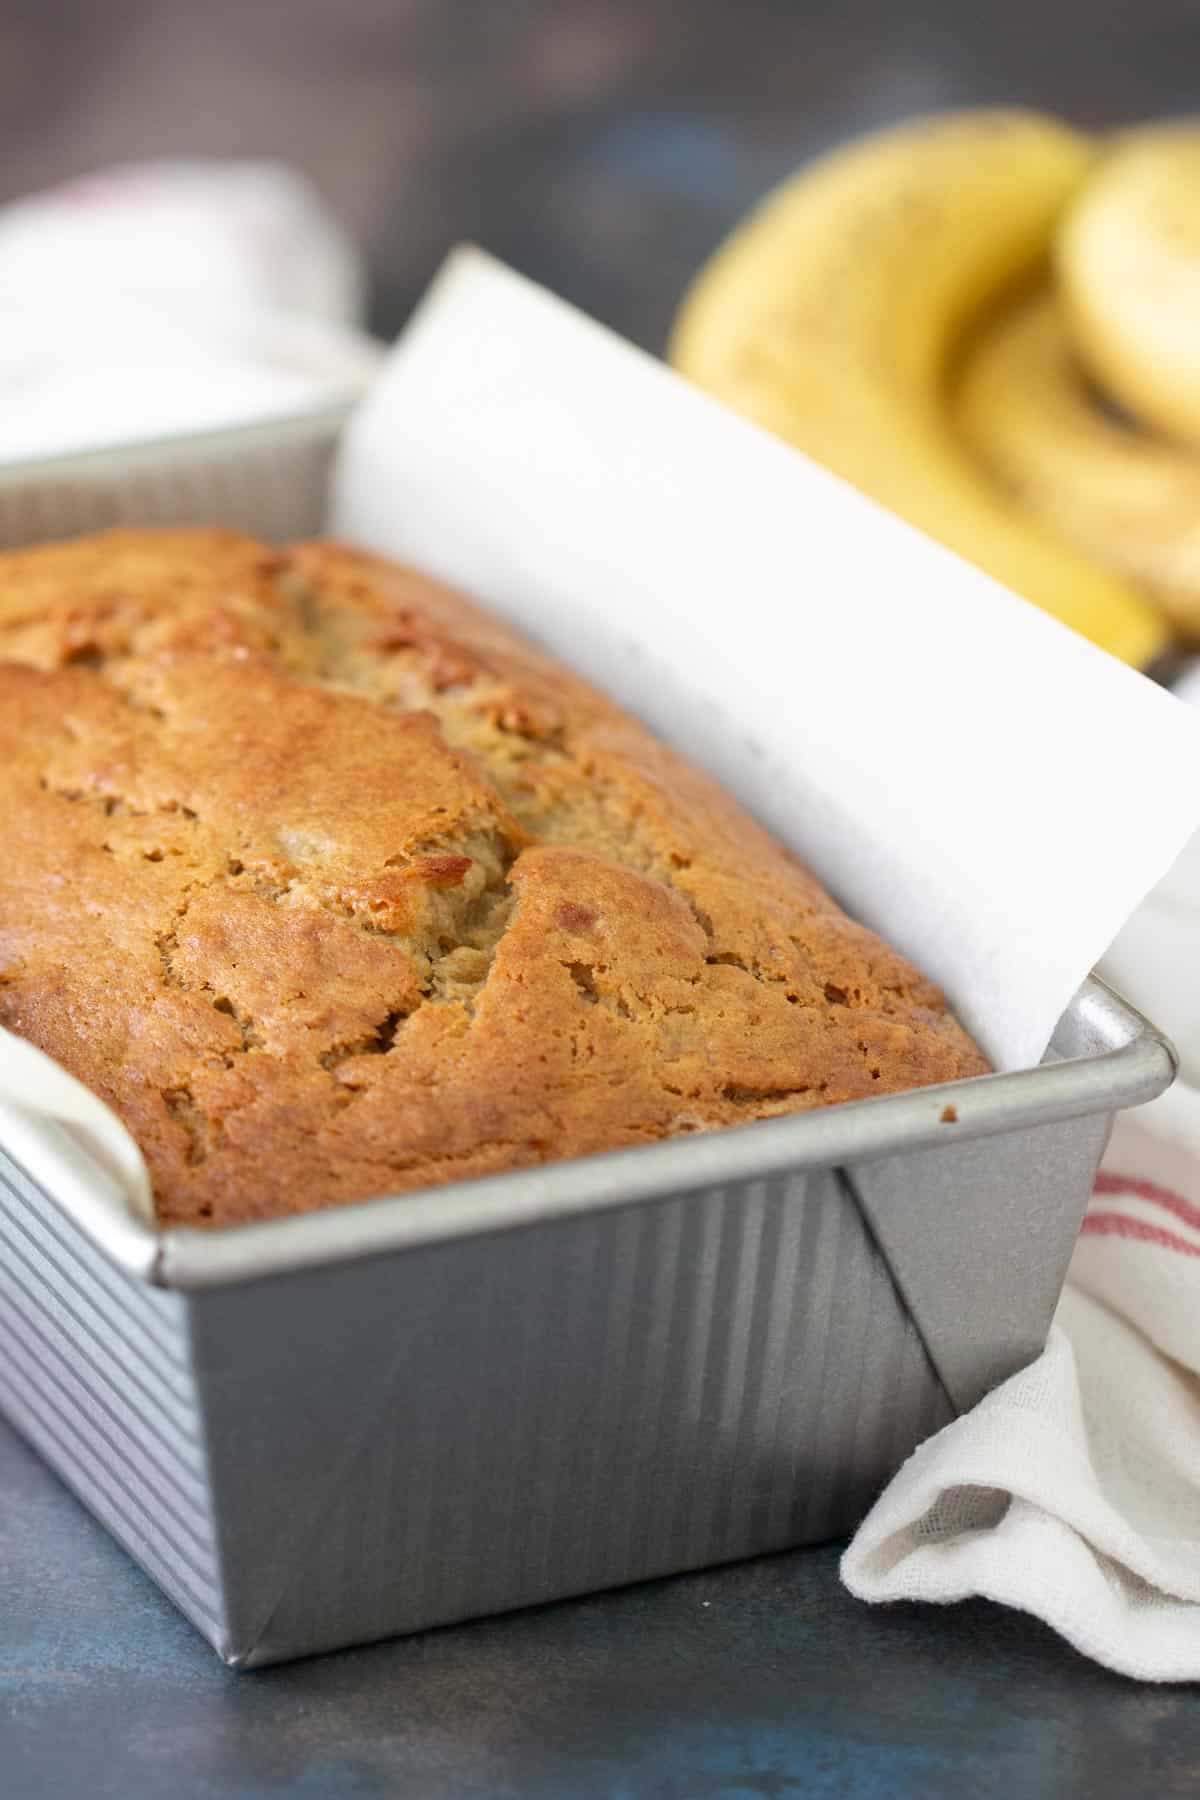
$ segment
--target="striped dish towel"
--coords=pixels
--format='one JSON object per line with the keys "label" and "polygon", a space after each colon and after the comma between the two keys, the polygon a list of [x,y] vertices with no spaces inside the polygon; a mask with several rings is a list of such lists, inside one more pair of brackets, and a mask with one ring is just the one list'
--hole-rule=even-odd
{"label": "striped dish towel", "polygon": [[863,1600],[951,1601],[978,1594],[1037,1615],[1086,1655],[1124,1675],[1155,1681],[1200,1680],[1200,1089],[1180,1085],[1152,1105],[1119,1121],[1098,1180],[1044,1355],[914,1452],[866,1518],[842,1559],[843,1580]]}

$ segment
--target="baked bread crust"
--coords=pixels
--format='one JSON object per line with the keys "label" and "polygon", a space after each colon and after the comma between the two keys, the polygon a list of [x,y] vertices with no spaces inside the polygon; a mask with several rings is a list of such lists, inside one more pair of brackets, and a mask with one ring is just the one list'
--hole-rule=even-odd
{"label": "baked bread crust", "polygon": [[145,1151],[164,1224],[224,1224],[286,1214],[977,1074],[988,1067],[934,988],[874,934],[844,916],[811,874],[714,784],[593,689],[461,597],[419,575],[332,543],[278,550],[229,531],[122,531],[0,556],[0,1022],[50,1053],[116,1108]]}

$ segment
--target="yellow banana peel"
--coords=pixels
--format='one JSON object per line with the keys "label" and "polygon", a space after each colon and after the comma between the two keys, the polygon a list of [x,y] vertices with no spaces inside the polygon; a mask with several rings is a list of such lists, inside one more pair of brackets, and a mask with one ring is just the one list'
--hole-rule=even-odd
{"label": "yellow banana peel", "polygon": [[1138,420],[1200,447],[1200,124],[1199,120],[1146,127],[1123,133],[1095,171],[1062,223],[1056,247],[1057,274],[1073,342],[1097,382]]}
{"label": "yellow banana peel", "polygon": [[1025,111],[946,115],[880,133],[828,155],[783,184],[721,246],[685,298],[672,338],[671,359],[694,382],[789,441],[1115,655],[1142,667],[1163,648],[1167,633],[1158,613],[1122,580],[1099,569],[1009,504],[962,444],[949,417],[946,388],[954,355],[981,314],[1043,266],[1058,218],[1087,175],[1096,154],[1090,141],[1053,121]]}
{"label": "yellow banana peel", "polygon": [[1061,305],[1051,291],[1041,289],[985,328],[963,363],[952,401],[953,415],[968,445],[1012,498],[1088,556],[1143,588],[1165,611],[1182,635],[1200,639],[1200,454],[1113,416],[1089,385],[1073,353]]}

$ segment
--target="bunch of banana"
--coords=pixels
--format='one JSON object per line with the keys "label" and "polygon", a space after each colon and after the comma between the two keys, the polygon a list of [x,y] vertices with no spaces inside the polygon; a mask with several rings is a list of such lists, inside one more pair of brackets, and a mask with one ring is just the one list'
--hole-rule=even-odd
{"label": "bunch of banana", "polygon": [[[943,116],[879,133],[831,154],[789,180],[737,229],[695,281],[676,322],[670,354],[681,371],[1113,653],[1143,667],[1161,651],[1170,636],[1162,608],[1186,620],[1197,541],[1185,531],[1186,483],[1174,503],[1155,497],[1175,536],[1166,548],[1144,505],[1146,535],[1157,543],[1153,565],[1114,545],[1116,512],[1100,495],[1106,482],[1119,487],[1120,428],[1092,401],[1065,348],[1046,345],[1055,320],[1032,302],[997,325],[999,311],[1048,277],[1055,234],[1076,207],[1090,206],[1114,171],[1101,146],[1052,120],[1020,110]],[[1068,492],[1075,478],[1043,448],[1054,432],[1063,458],[1087,459],[1093,478],[1082,503]],[[1176,452],[1138,444],[1125,445],[1151,490],[1150,459],[1176,473]],[[1057,373],[1019,409],[1011,385],[1027,386],[1034,357]],[[955,382],[970,343],[986,345],[988,362]],[[1063,235],[1062,264],[1082,265],[1069,235]],[[1093,264],[1102,234],[1096,226],[1086,238]],[[1035,467],[1023,448],[1032,436],[1042,457]],[[1097,530],[1107,510],[1110,536]]]}
{"label": "bunch of banana", "polygon": [[1103,404],[1076,361],[1063,308],[1053,292],[1045,288],[1011,308],[984,333],[966,359],[951,400],[963,437],[1017,505],[1025,507],[1098,563],[1125,576],[1158,603],[1182,636],[1200,637],[1200,455],[1134,427]]}
{"label": "bunch of banana", "polygon": [[1155,126],[1124,134],[1065,219],[1057,247],[1057,273],[1072,336],[1081,356],[1106,391],[1136,418],[1194,446],[1200,446],[1200,123]]}

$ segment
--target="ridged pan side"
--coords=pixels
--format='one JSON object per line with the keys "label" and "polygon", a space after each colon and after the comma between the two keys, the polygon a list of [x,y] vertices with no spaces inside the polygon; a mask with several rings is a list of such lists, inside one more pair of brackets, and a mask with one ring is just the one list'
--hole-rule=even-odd
{"label": "ridged pan side", "polygon": [[8,1160],[0,1157],[0,1406],[85,1503],[212,1641],[221,1642],[225,1632],[205,1455],[199,1437],[185,1326],[185,1301],[130,1278],[100,1255],[85,1236]]}
{"label": "ridged pan side", "polygon": [[[236,1659],[254,1665],[832,1536],[852,1525],[914,1443],[949,1420],[952,1410],[861,1217],[836,1172],[824,1171],[718,1188],[652,1205],[520,1231],[398,1260],[391,1293],[410,1346],[381,1410],[330,1497],[260,1635]],[[314,1446],[314,1467],[337,1451]]]}
{"label": "ridged pan side", "polygon": [[140,526],[215,523],[275,539],[305,537],[319,529],[335,445],[349,406],[339,406],[307,416],[218,432],[187,435],[106,451],[64,456],[0,470],[0,548],[6,549],[123,524]]}

